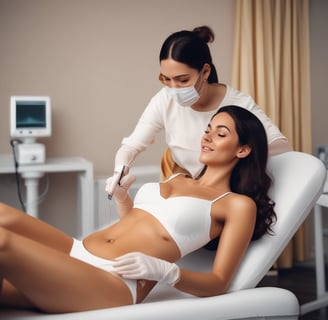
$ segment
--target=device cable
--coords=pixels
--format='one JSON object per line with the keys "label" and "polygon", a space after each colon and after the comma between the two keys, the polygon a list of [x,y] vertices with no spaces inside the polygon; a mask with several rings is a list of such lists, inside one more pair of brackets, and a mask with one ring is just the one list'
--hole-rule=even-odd
{"label": "device cable", "polygon": [[15,169],[15,174],[17,191],[19,200],[22,210],[22,211],[26,212],[26,209],[25,204],[22,197],[20,183],[20,179],[18,169],[19,165],[17,160],[15,148],[15,145],[19,143],[22,143],[22,141],[17,139],[11,139],[10,142],[12,149],[14,161]]}

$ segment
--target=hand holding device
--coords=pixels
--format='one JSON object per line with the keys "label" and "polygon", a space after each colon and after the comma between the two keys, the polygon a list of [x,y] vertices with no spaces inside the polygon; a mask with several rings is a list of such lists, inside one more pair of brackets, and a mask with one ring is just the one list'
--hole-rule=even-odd
{"label": "hand holding device", "polygon": [[120,182],[124,174],[125,166],[123,165],[116,165],[115,167],[113,176],[109,178],[106,182],[106,187],[105,189],[108,193],[108,199],[111,200],[117,186],[120,185]]}
{"label": "hand holding device", "polygon": [[108,193],[108,198],[111,199],[116,188],[120,183],[120,181],[123,177],[124,175],[128,173],[128,170],[130,165],[133,161],[140,151],[132,147],[122,144],[122,145],[117,152],[115,158],[115,164],[114,173],[112,177],[111,184],[110,186],[106,186],[106,190]]}
{"label": "hand holding device", "polygon": [[121,173],[117,174],[115,174],[111,177],[106,180],[106,184],[105,191],[108,192],[108,198],[110,199],[114,198],[119,201],[123,201],[126,197],[128,194],[128,190],[132,184],[135,180],[136,179],[134,175],[128,174],[127,175],[122,177],[124,170]]}
{"label": "hand holding device", "polygon": [[153,280],[173,286],[180,280],[180,269],[175,263],[171,263],[161,259],[146,255],[142,253],[136,252],[132,252],[119,257],[114,260],[112,265],[115,271],[123,277],[129,279],[138,279]]}

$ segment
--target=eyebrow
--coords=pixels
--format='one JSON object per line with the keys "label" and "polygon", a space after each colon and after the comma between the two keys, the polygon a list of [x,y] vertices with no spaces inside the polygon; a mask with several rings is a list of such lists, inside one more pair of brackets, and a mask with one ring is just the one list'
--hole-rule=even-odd
{"label": "eyebrow", "polygon": [[[215,128],[217,129],[224,128],[230,132],[232,131],[229,129],[230,128],[224,125],[217,125]],[[211,124],[208,124],[208,128],[211,128],[212,130]]]}
{"label": "eyebrow", "polygon": [[163,77],[167,79],[179,79],[181,77],[188,77],[191,75],[189,74],[183,74],[176,76],[175,76],[171,78],[167,76],[162,73],[160,73],[160,77]]}

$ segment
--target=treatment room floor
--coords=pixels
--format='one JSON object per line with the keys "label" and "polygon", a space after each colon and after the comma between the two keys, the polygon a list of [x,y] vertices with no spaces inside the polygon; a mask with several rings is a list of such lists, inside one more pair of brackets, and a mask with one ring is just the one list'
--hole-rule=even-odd
{"label": "treatment room floor", "polygon": [[[310,266],[296,266],[291,269],[279,270],[277,274],[265,276],[263,280],[260,282],[259,286],[271,286],[284,288],[289,290],[295,294],[298,299],[300,304],[308,302],[314,299],[316,294],[316,290],[315,277],[314,267]],[[311,312],[299,317],[300,320],[328,320],[328,307],[322,309]]]}

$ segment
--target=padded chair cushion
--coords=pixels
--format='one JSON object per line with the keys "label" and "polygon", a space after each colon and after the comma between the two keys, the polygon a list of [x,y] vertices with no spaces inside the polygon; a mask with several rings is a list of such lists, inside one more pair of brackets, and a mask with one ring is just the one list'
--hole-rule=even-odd
{"label": "padded chair cushion", "polygon": [[299,304],[294,294],[289,291],[284,289],[267,287],[237,291],[223,295],[219,297],[199,298],[177,294],[171,288],[159,286],[152,295],[152,298],[143,303],[132,306],[73,313],[48,315],[34,313],[23,311],[3,311],[0,315],[0,319],[13,320],[107,320],[182,320],[186,319],[191,320],[197,320],[201,319],[212,320],[245,319],[250,320],[260,320],[269,319],[276,320],[280,319],[297,320],[299,313]]}

